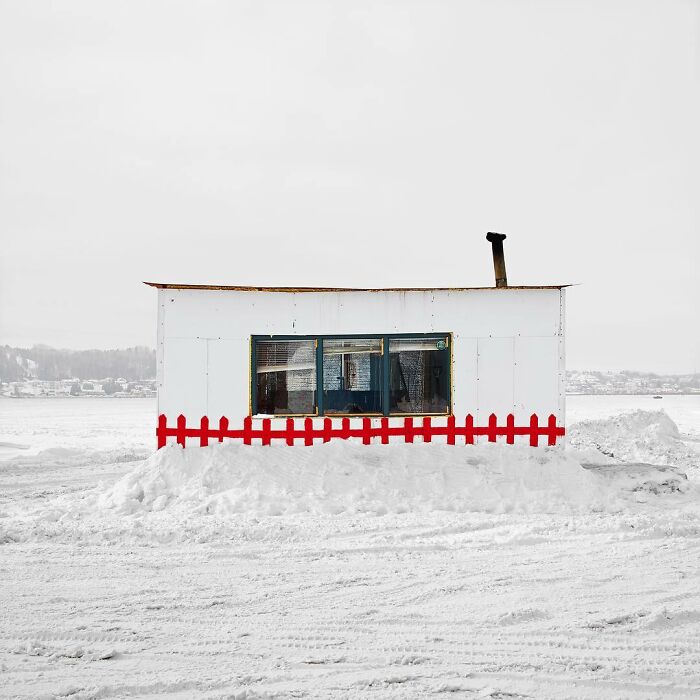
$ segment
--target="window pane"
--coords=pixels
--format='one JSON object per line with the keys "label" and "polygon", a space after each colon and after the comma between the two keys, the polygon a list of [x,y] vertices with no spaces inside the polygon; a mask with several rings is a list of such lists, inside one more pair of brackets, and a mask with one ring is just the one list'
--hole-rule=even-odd
{"label": "window pane", "polygon": [[282,414],[315,414],[316,369],[315,354],[315,344],[313,340],[291,340],[289,341],[257,341],[256,346],[256,374],[257,410],[259,414],[277,415]]}
{"label": "window pane", "polygon": [[443,414],[449,412],[449,374],[450,354],[447,338],[411,338],[389,339],[390,390],[390,413],[431,414],[429,413]]}
{"label": "window pane", "polygon": [[349,414],[382,413],[381,392],[382,339],[329,339],[323,341],[323,414]]}

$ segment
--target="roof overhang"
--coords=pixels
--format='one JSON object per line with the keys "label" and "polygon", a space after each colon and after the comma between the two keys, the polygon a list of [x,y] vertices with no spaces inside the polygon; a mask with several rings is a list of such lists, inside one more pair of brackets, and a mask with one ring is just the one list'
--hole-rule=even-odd
{"label": "roof overhang", "polygon": [[474,291],[533,290],[550,290],[566,288],[573,285],[568,284],[554,285],[515,286],[497,287],[406,287],[372,288],[320,287],[284,287],[240,286],[202,284],[186,284],[151,282],[144,282],[146,285],[160,289],[187,290],[208,290],[254,292],[307,293],[336,292],[395,292]]}

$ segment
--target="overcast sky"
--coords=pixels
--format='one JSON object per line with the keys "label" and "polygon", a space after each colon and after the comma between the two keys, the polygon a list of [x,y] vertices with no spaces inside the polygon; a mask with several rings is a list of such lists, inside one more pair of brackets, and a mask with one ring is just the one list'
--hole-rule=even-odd
{"label": "overcast sky", "polygon": [[0,2],[0,343],[25,346],[40,342],[73,348],[156,345],[156,293],[141,280],[264,285],[407,286],[473,286],[494,284],[487,230],[503,232],[510,284],[581,283],[568,292],[568,367],[700,372],[700,1],[485,1],[205,2],[45,2]]}

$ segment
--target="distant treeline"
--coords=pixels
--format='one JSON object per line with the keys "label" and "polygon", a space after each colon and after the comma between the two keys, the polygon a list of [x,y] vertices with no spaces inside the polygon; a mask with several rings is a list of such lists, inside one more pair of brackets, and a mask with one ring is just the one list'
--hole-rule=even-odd
{"label": "distant treeline", "polygon": [[68,379],[76,377],[82,379],[125,378],[128,382],[155,378],[156,368],[155,350],[146,347],[106,350],[74,350],[58,349],[43,345],[36,345],[31,348],[0,347],[0,381],[5,382],[18,381],[30,378],[46,380],[55,380]]}

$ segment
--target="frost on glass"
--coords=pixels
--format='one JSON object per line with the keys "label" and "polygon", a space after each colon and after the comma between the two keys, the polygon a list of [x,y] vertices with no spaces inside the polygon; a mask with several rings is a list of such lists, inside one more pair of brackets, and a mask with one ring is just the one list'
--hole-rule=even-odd
{"label": "frost on glass", "polygon": [[355,414],[382,413],[381,392],[382,339],[328,339],[323,341],[323,409],[325,414]]}
{"label": "frost on glass", "polygon": [[390,413],[423,414],[444,414],[449,412],[449,376],[450,354],[447,338],[401,338],[389,340],[390,394]]}
{"label": "frost on glass", "polygon": [[270,415],[311,414],[315,412],[316,373],[315,354],[315,344],[313,340],[289,340],[285,341],[259,341],[256,345],[256,383],[257,413]]}

